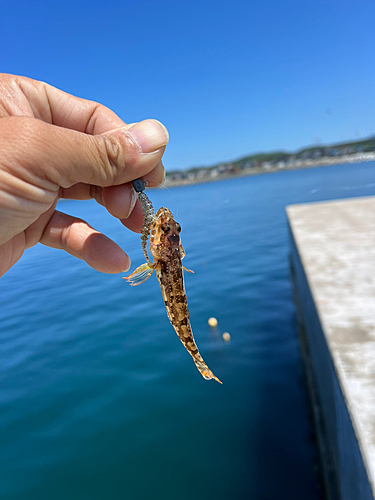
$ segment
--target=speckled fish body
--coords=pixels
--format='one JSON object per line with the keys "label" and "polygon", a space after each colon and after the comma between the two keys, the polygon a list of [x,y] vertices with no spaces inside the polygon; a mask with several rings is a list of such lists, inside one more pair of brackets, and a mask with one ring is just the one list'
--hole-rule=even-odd
{"label": "speckled fish body", "polygon": [[182,260],[185,254],[180,239],[180,225],[175,221],[171,212],[163,207],[159,209],[149,227],[150,235],[150,252],[154,259],[152,264],[144,264],[126,278],[131,285],[139,285],[148,279],[155,270],[161,289],[168,317],[182,343],[191,356],[197,368],[203,377],[207,380],[213,379],[220,383],[222,382],[213,374],[204,361],[200,354],[194,339],[189,318],[189,312],[184,284],[183,269],[189,272],[182,264]]}

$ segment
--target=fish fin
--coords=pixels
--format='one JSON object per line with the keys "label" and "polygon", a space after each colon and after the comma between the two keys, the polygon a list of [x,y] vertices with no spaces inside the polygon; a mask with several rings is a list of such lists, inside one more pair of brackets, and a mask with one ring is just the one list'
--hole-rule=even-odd
{"label": "fish fin", "polygon": [[[181,243],[180,246],[180,254],[181,260],[186,256],[185,251]],[[187,267],[182,266],[182,268],[186,271],[190,273],[194,273],[195,272],[191,270],[186,268]]]}
{"label": "fish fin", "polygon": [[186,254],[184,248],[180,242],[180,251],[181,261],[184,258]]}
{"label": "fish fin", "polygon": [[154,270],[154,268],[149,266],[146,262],[136,269],[133,273],[126,277],[124,277],[128,282],[131,286],[136,286],[141,284],[145,282],[152,274]]}
{"label": "fish fin", "polygon": [[191,270],[183,266],[181,267],[186,271],[190,273],[193,273],[194,275],[194,271]]}

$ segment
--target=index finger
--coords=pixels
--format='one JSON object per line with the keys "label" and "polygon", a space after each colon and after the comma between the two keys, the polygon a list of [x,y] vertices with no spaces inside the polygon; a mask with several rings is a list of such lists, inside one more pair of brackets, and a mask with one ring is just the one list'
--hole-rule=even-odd
{"label": "index finger", "polygon": [[[84,99],[71,95],[56,88],[44,82],[38,81],[25,77],[10,75],[3,75],[2,79],[6,78],[6,84],[11,90],[11,94],[14,94],[17,100],[24,98],[31,109],[34,116],[46,122],[62,127],[86,133],[92,135],[101,134],[117,128],[122,128],[127,125],[112,111],[108,108],[96,102]],[[25,112],[21,114],[30,116],[28,106],[19,106],[18,109]]]}

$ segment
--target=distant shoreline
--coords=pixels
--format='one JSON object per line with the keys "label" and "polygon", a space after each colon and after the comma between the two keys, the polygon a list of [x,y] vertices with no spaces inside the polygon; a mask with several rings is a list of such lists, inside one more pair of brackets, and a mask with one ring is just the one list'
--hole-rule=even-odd
{"label": "distant shoreline", "polygon": [[192,179],[180,179],[176,180],[172,179],[168,179],[168,171],[162,187],[175,187],[213,182],[234,178],[246,177],[254,175],[270,174],[275,172],[297,170],[307,168],[311,168],[323,166],[330,166],[339,164],[362,163],[371,161],[375,161],[375,152],[369,152],[367,153],[360,153],[331,157],[324,157],[317,159],[296,160],[292,165],[259,167],[253,167],[239,172],[211,175],[211,171],[208,169],[199,177],[197,176]]}

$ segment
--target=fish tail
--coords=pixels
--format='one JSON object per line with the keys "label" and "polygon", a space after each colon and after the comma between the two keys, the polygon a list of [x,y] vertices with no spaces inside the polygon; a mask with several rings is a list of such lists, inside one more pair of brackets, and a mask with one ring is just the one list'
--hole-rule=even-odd
{"label": "fish tail", "polygon": [[204,379],[209,380],[213,379],[217,381],[218,383],[222,384],[222,383],[213,373],[208,367],[205,363],[201,357],[200,358],[202,359],[197,359],[193,356],[194,363]]}

